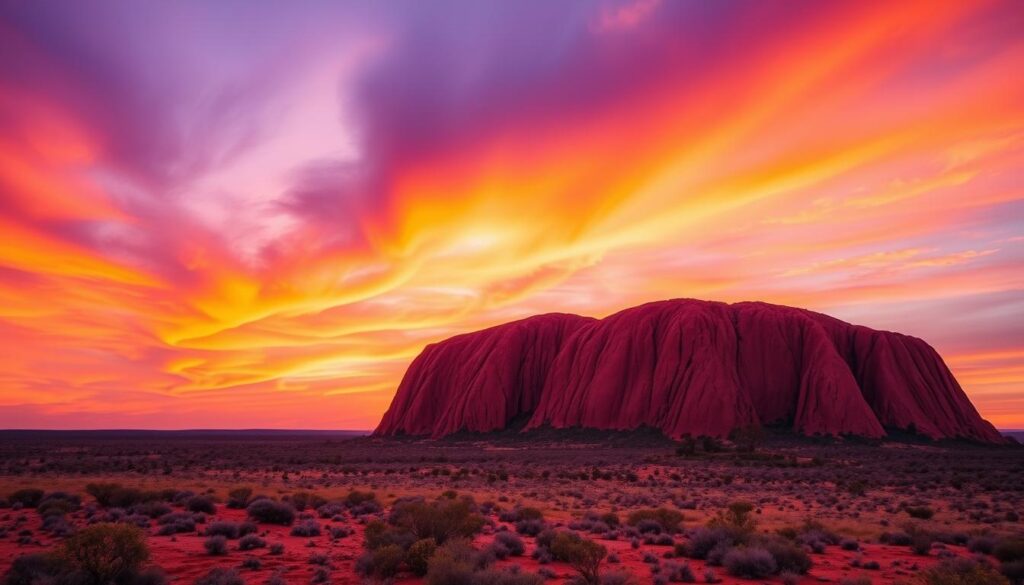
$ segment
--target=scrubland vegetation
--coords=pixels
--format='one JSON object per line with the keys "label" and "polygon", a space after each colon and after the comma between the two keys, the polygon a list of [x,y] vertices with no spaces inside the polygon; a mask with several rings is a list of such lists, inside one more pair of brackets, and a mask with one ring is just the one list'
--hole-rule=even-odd
{"label": "scrubland vegetation", "polygon": [[404,581],[440,585],[496,585],[745,582],[803,583],[957,585],[1024,583],[1024,526],[1019,522],[1024,493],[1024,457],[1019,449],[895,442],[884,444],[817,442],[776,437],[736,445],[709,440],[675,443],[642,433],[599,440],[587,435],[528,442],[515,437],[463,438],[436,442],[275,438],[253,455],[250,442],[217,438],[174,441],[77,441],[72,445],[28,440],[0,445],[3,488],[0,497],[0,584],[97,585],[344,583]]}

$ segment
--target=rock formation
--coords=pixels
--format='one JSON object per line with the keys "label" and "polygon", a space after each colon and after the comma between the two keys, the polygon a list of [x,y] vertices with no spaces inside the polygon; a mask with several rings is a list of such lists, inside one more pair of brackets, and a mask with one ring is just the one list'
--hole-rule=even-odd
{"label": "rock formation", "polygon": [[936,351],[919,338],[852,325],[812,311],[754,302],[730,304],[692,300],[670,300],[630,308],[600,320],[565,314],[541,315],[452,338],[427,347],[411,365],[375,434],[444,436],[458,431],[485,432],[504,428],[514,419],[528,418],[526,430],[547,426],[626,430],[645,426],[659,429],[669,437],[698,436],[724,437],[737,428],[760,424],[781,424],[806,435],[854,435],[877,438],[896,428],[935,438],[961,438],[993,443],[1004,441],[992,425],[981,418]]}

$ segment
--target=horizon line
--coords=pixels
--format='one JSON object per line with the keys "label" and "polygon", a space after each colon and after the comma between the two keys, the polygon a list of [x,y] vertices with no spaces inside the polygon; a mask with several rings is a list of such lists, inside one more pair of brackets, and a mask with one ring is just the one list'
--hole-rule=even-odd
{"label": "horizon line", "polygon": [[[279,432],[322,433],[360,433],[371,434],[376,429],[313,429],[291,428],[178,428],[171,429],[125,428],[62,428],[58,429],[36,428],[0,428],[0,433],[13,432],[169,432],[229,432],[233,433],[252,432]],[[1024,428],[995,428],[999,433],[1019,433],[1024,432]]]}
{"label": "horizon line", "polygon": [[374,429],[313,429],[291,428],[58,428],[0,428],[0,433],[5,432],[295,432],[318,433],[372,433]]}

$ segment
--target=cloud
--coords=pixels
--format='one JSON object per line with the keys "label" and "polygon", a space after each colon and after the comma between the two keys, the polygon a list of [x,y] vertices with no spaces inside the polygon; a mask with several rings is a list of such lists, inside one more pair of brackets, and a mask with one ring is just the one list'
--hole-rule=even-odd
{"label": "cloud", "polygon": [[945,354],[984,414],[1024,427],[1016,394],[1022,279],[1020,170],[1024,161],[1024,85],[1015,81],[1024,59],[1017,32],[1022,18],[1012,2],[885,6],[855,2],[785,4],[652,2],[312,4],[299,12],[271,3],[99,3],[86,7],[46,1],[0,7],[0,252],[0,400],[10,422],[41,426],[241,426],[372,427],[408,362],[422,346],[439,338],[538,312],[565,310],[600,316],[643,301],[684,296],[797,304],[870,325],[921,334]]}

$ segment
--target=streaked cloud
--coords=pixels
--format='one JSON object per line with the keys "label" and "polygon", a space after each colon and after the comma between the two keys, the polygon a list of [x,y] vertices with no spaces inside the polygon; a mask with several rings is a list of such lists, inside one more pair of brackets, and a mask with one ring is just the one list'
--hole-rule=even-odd
{"label": "streaked cloud", "polygon": [[100,2],[78,5],[46,1],[0,7],[0,427],[260,427],[369,428],[376,424],[407,364],[424,345],[447,336],[538,312],[570,311],[599,316],[645,301],[680,296],[793,304],[926,338],[942,352],[981,411],[999,425],[1024,428],[1024,337],[1024,80],[1024,14],[1014,2],[793,3],[612,1],[595,2],[314,4],[297,11],[275,3]]}

